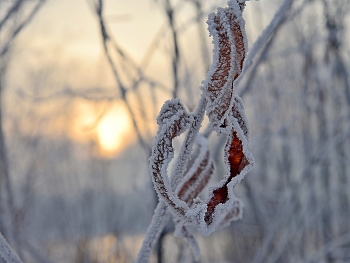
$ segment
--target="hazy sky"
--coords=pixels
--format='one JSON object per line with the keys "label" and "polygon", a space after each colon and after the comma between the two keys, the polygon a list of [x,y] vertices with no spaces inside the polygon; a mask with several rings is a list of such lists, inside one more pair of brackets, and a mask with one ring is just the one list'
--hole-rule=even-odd
{"label": "hazy sky", "polygon": [[[31,39],[34,44],[44,48],[49,48],[60,44],[66,47],[67,51],[72,55],[78,56],[82,55],[88,57],[95,58],[99,56],[101,47],[98,22],[88,1],[84,0],[48,0],[30,25],[21,36],[22,39]],[[120,42],[121,45],[126,46],[130,54],[135,54],[134,59],[140,58],[144,53],[159,27],[161,19],[159,10],[155,3],[150,1],[138,0],[130,0],[126,1],[105,1],[104,14],[108,24],[116,35],[116,39]]]}
{"label": "hazy sky", "polygon": [[[98,20],[92,9],[91,2],[84,0],[47,0],[30,24],[24,29],[16,40],[10,63],[7,86],[10,94],[21,90],[36,97],[43,97],[68,87],[73,89],[94,87],[115,88],[115,81],[107,64],[103,50]],[[162,18],[159,8],[155,2],[140,0],[116,1],[105,1],[104,14],[107,25],[118,43],[137,63],[141,61],[152,41],[162,25]],[[93,115],[93,110],[85,111],[87,116],[81,116],[82,122],[87,119],[92,122],[98,117]],[[165,70],[155,59],[154,67]],[[166,77],[168,72],[163,72],[160,76]],[[103,120],[104,127],[108,126]],[[114,116],[121,116],[119,112]],[[7,108],[13,108],[13,104]],[[125,129],[130,129],[129,125]]]}
{"label": "hazy sky", "polygon": [[[92,9],[91,0],[48,0],[31,22],[21,33],[16,41],[8,73],[8,85],[10,93],[22,90],[34,96],[43,97],[68,87],[72,89],[94,87],[99,87],[115,89],[115,82],[109,66],[107,65],[102,46],[98,20]],[[159,4],[152,0],[106,0],[104,8],[104,18],[115,39],[120,46],[136,63],[140,64],[155,38],[166,26],[167,21]],[[197,73],[198,77],[194,84],[198,87],[205,74],[200,68],[201,55],[196,44],[198,35],[190,25],[186,31],[186,35],[181,35],[182,56],[191,69],[193,75]],[[163,41],[163,45],[154,55],[146,71],[147,75],[167,85],[172,85],[172,80],[167,41]],[[255,38],[266,22],[262,20],[271,10],[262,16],[259,10],[261,3],[253,1],[247,3],[245,15],[247,23],[252,30],[248,30],[249,38]],[[177,17],[182,24],[186,25],[192,11],[190,6],[185,5],[181,10],[181,16]],[[97,117],[98,113],[92,114],[93,111],[85,111],[87,116],[78,114],[83,122],[88,119],[93,122]],[[256,20],[260,20],[260,23],[252,24]],[[225,1],[217,1],[224,5]],[[208,35],[208,44],[211,41]]]}

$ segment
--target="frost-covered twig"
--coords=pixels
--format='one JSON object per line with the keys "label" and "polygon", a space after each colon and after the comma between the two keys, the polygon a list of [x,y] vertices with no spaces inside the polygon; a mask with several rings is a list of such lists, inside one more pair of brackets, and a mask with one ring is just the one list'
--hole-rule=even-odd
{"label": "frost-covered twig", "polygon": [[19,257],[15,251],[10,246],[0,232],[0,257],[4,259],[6,263],[22,263],[21,259]]}
{"label": "frost-covered twig", "polygon": [[139,252],[138,256],[136,260],[136,263],[147,263],[149,260],[150,255],[154,246],[158,239],[166,221],[168,213],[166,206],[164,202],[160,201],[157,206],[154,212],[151,223],[148,228],[142,245]]}

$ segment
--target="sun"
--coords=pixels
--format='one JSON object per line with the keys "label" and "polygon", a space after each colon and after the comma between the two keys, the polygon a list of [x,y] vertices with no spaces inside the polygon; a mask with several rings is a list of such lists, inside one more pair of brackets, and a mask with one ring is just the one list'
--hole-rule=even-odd
{"label": "sun", "polygon": [[104,113],[102,117],[100,116],[101,110],[105,111],[105,105],[82,102],[76,104],[76,115],[72,126],[71,135],[76,140],[84,143],[92,141],[96,142],[98,153],[105,157],[110,157],[114,156],[135,140],[134,136],[132,123],[129,117],[129,115],[125,107],[121,104],[117,103],[112,106]]}
{"label": "sun", "polygon": [[104,151],[111,152],[115,152],[121,148],[126,140],[131,129],[131,124],[126,111],[123,107],[119,106],[114,106],[110,111],[105,114],[99,122],[96,129],[96,133],[98,140],[99,144]]}

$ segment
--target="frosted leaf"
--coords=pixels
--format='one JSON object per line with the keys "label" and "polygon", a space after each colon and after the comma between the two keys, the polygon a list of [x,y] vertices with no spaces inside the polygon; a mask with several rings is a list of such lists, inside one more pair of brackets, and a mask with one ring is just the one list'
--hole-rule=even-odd
{"label": "frosted leaf", "polygon": [[213,192],[209,201],[207,204],[207,210],[205,216],[205,220],[208,225],[212,223],[215,210],[218,204],[222,204],[226,202],[229,198],[228,183],[236,176],[241,172],[245,165],[244,161],[244,157],[242,145],[235,132],[234,131],[233,136],[229,136],[225,148],[225,161],[229,168],[230,173],[224,184],[219,184],[219,187],[212,189]]}
{"label": "frosted leaf", "polygon": [[247,43],[244,26],[245,26],[242,16],[243,5],[239,4],[235,1],[228,1],[228,8],[218,8],[217,13],[210,14],[207,22],[209,31],[213,38],[214,49],[213,52],[213,62],[210,68],[205,81],[203,83],[202,89],[208,101],[207,112],[209,119],[215,128],[219,127],[223,122],[232,103],[233,89],[233,81],[237,79],[242,70],[247,47]]}
{"label": "frosted leaf", "polygon": [[214,171],[214,163],[210,155],[208,147],[207,139],[200,135],[197,137],[197,141],[198,149],[194,153],[191,158],[192,162],[189,166],[187,171],[184,177],[180,183],[177,189],[177,194],[179,198],[187,203],[191,207],[195,198],[198,197],[209,181]]}

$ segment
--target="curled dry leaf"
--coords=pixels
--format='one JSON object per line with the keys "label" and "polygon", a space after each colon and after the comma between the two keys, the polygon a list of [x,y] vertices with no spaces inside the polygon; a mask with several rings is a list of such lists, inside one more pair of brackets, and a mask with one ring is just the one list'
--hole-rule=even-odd
{"label": "curled dry leaf", "polygon": [[[211,198],[207,204],[207,210],[205,216],[205,220],[208,225],[210,225],[214,219],[216,207],[220,204],[225,204],[231,197],[234,201],[236,199],[232,193],[230,196],[229,189],[233,188],[234,185],[230,184],[233,178],[239,175],[241,171],[245,168],[248,163],[246,158],[243,152],[243,147],[241,142],[237,136],[237,132],[233,132],[228,138],[225,149],[225,155],[228,161],[229,169],[230,173],[227,179],[223,183],[219,184],[219,187],[215,188],[212,192]],[[233,214],[236,216],[229,217],[233,219],[241,217],[242,212],[240,207],[237,207],[236,201],[233,206],[236,213]],[[232,213],[231,209],[230,211],[231,215]]]}
{"label": "curled dry leaf", "polygon": [[206,79],[203,83],[202,89],[208,101],[207,112],[209,118],[214,128],[219,127],[223,122],[232,103],[233,85],[233,81],[237,79],[242,70],[247,47],[247,42],[244,27],[244,21],[242,17],[242,5],[234,1],[228,1],[228,8],[219,8],[216,14],[210,14],[207,22],[209,31],[213,38],[214,49],[213,52],[213,62],[207,75]]}
{"label": "curled dry leaf", "polygon": [[248,144],[250,135],[249,132],[249,128],[247,124],[242,101],[238,96],[233,96],[233,104],[228,116],[221,127],[220,131],[227,134],[227,141],[224,150],[224,159],[227,171],[229,171],[225,177],[216,187],[212,188],[212,193],[208,202],[207,212],[205,216],[205,220],[207,224],[211,224],[215,216],[215,210],[217,206],[227,203],[231,198],[231,209],[227,210],[226,214],[221,217],[221,225],[228,225],[232,220],[236,220],[242,217],[242,202],[233,195],[233,187],[243,179],[245,175],[250,171],[254,163],[254,159],[248,149]]}

